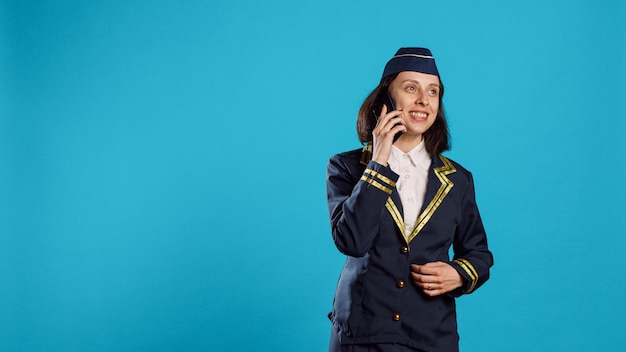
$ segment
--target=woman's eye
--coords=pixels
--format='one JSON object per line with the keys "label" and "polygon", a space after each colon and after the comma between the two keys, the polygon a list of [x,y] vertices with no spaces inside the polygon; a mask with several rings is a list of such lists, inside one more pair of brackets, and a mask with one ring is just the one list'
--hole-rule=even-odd
{"label": "woman's eye", "polygon": [[429,94],[434,96],[438,95],[438,91],[435,89],[430,89],[429,92]]}
{"label": "woman's eye", "polygon": [[416,91],[416,87],[412,86],[408,86],[404,89],[406,89],[406,91],[410,92],[414,92]]}

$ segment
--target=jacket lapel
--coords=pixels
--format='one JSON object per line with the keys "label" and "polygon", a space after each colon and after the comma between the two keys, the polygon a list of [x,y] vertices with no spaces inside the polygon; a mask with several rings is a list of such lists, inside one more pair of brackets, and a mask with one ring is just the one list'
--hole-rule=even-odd
{"label": "jacket lapel", "polygon": [[402,238],[406,240],[405,230],[403,216],[403,210],[401,201],[399,197],[399,192],[393,192],[387,200],[385,205],[388,212],[389,212],[402,236]]}
{"label": "jacket lapel", "polygon": [[426,225],[443,201],[453,187],[453,183],[447,176],[457,171],[448,159],[442,155],[439,155],[433,158],[429,175],[426,194],[424,203],[422,207],[422,211],[418,217],[412,232],[407,238],[407,242],[411,242],[420,232]]}
{"label": "jacket lapel", "polygon": [[[426,225],[445,198],[453,187],[453,183],[447,176],[456,172],[455,168],[447,158],[440,154],[432,159],[431,168],[429,175],[425,200],[420,214],[417,219],[413,230],[408,237],[405,234],[402,205],[399,196],[398,192],[393,192],[387,200],[385,207],[392,217],[403,238],[409,243],[415,238]],[[367,165],[372,157],[372,150],[371,145],[367,144],[363,149],[361,163]]]}

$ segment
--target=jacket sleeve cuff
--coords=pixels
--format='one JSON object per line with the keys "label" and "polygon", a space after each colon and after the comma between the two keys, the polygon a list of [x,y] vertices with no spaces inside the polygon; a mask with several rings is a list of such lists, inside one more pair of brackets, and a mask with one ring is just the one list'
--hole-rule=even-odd
{"label": "jacket sleeve cuff", "polygon": [[459,258],[450,263],[459,273],[463,279],[463,285],[459,290],[459,292],[453,291],[451,295],[459,297],[462,294],[468,294],[473,292],[476,287],[478,283],[479,277],[477,272],[473,265],[467,259]]}
{"label": "jacket sleeve cuff", "polygon": [[370,161],[360,180],[369,184],[369,186],[372,186],[388,194],[391,194],[396,185],[396,182],[399,176],[395,173],[387,166],[385,166],[373,161]]}

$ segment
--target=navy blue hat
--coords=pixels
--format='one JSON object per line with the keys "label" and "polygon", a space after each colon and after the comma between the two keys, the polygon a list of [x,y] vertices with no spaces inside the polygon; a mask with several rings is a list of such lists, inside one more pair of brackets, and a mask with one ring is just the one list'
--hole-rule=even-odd
{"label": "navy blue hat", "polygon": [[435,75],[439,77],[439,75],[434,58],[429,49],[423,48],[401,48],[396,53],[388,62],[386,65],[381,79],[394,74],[404,71],[411,71]]}

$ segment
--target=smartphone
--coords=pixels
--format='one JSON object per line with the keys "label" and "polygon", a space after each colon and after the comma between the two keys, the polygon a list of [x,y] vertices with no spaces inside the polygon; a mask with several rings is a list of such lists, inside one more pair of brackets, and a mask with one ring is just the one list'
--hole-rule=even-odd
{"label": "smartphone", "polygon": [[[395,106],[391,97],[387,89],[385,89],[380,92],[373,105],[373,113],[375,114],[377,121],[381,113],[384,104],[387,108],[387,113],[395,110]],[[400,137],[403,132],[398,132],[394,137],[393,141],[394,143]],[[400,123],[396,124],[400,126]]]}

